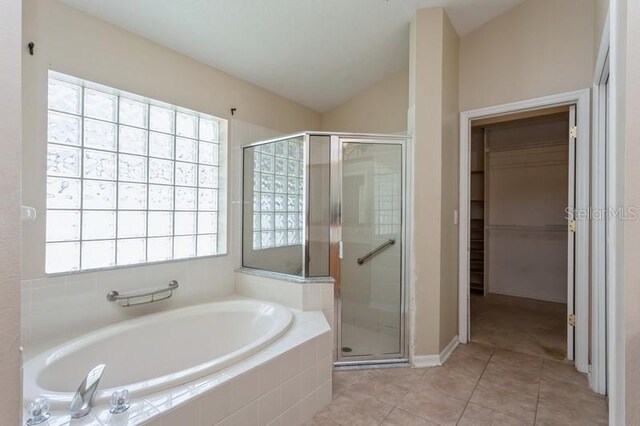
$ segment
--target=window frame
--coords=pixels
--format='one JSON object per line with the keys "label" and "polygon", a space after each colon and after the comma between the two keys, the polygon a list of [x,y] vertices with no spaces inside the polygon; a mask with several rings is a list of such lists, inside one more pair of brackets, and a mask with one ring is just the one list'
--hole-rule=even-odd
{"label": "window frame", "polygon": [[[45,187],[50,178],[76,179],[79,183],[79,207],[49,207],[48,189],[45,193],[44,209],[48,213],[45,217],[43,267],[46,276],[56,276],[144,266],[225,256],[229,255],[228,218],[229,181],[228,172],[229,151],[228,136],[229,123],[227,119],[149,98],[119,89],[50,70],[47,77],[47,86],[54,80],[81,87],[78,113],[71,113],[50,108],[48,92],[46,99],[47,124],[51,112],[77,117],[80,122],[78,144],[62,144],[49,141],[49,123],[47,127],[44,148],[47,154],[47,159],[44,173]],[[103,122],[115,125],[115,146],[113,150],[84,146],[85,120],[101,121],[85,114],[85,94],[88,89],[115,96],[115,120]],[[193,184],[177,184],[176,166],[181,162],[177,154],[177,144],[179,138],[177,120],[179,112],[195,118],[195,139],[189,138],[193,142],[195,149],[194,159],[185,161],[193,165],[194,173]],[[151,129],[151,107],[157,107],[173,111],[173,128],[171,133],[163,133],[171,137],[171,159],[152,156],[150,150],[150,136],[155,131]],[[46,217],[50,211],[64,211],[77,213],[80,217],[78,223],[77,238],[69,240],[50,240]],[[73,148],[79,151],[78,176],[57,176],[48,170],[50,146]],[[112,182],[115,188],[114,209],[84,208],[84,186],[85,181]],[[113,236],[108,238],[83,239],[83,223],[85,213],[91,211],[111,212],[115,217]],[[77,269],[48,271],[48,244],[65,243],[77,243]],[[115,155],[115,168],[113,178],[86,178],[85,163],[86,150]],[[113,241],[112,265],[83,268],[82,258],[85,242]],[[212,163],[212,167],[217,167],[217,184],[210,187],[200,185],[200,168],[208,165],[200,162],[200,146],[203,142],[217,145],[217,164]],[[119,189],[122,184],[143,184],[146,193],[144,209],[120,209]],[[123,128],[144,129],[146,147],[142,155],[120,150],[120,135]],[[118,264],[118,243],[123,240],[142,240],[144,244],[144,262]],[[142,181],[122,180],[120,172],[121,155],[134,155],[140,157],[145,164],[145,175]],[[144,214],[145,231],[142,236],[122,236],[118,224],[120,214],[128,212],[139,212]],[[142,127],[120,121],[121,98],[145,104],[146,121]],[[171,189],[171,209],[150,209],[149,187],[157,183]],[[171,213],[171,232],[165,236],[149,235],[149,213],[166,212]],[[149,239],[156,238],[171,238],[171,258],[156,260],[147,260],[149,255]],[[155,160],[171,161],[172,173],[171,183],[152,182],[150,164]],[[177,210],[176,205],[176,188],[192,188],[195,195],[195,207],[191,210]],[[176,233],[176,214],[183,213],[193,213],[195,230],[193,234]],[[175,258],[175,238],[184,236],[193,237],[193,255]],[[217,140],[200,139],[200,117],[217,122]],[[213,210],[199,210],[199,196],[201,188],[215,190],[216,205]],[[215,213],[215,232],[205,234],[197,232],[200,213]],[[198,236],[214,236],[216,246],[212,248],[212,253],[198,256]]]}

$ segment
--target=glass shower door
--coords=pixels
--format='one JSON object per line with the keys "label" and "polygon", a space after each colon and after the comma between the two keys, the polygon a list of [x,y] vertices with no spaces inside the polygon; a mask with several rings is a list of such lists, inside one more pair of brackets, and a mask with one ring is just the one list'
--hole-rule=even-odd
{"label": "glass shower door", "polygon": [[338,362],[396,359],[405,357],[404,348],[403,225],[403,144],[397,141],[385,141],[353,140],[341,140],[341,224],[342,244],[339,280],[339,303]]}

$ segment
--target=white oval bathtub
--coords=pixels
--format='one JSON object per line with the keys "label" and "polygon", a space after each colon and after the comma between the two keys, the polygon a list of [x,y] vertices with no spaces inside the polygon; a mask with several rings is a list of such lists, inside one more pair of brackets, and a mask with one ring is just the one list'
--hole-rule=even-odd
{"label": "white oval bathtub", "polygon": [[74,339],[34,357],[24,364],[24,396],[28,402],[41,395],[49,398],[53,409],[67,409],[75,392],[87,373],[96,365],[103,363],[106,367],[96,395],[95,404],[106,403],[116,389],[127,388],[133,398],[170,388],[213,373],[257,352],[284,334],[291,324],[293,316],[290,310],[280,305],[254,300],[229,300],[153,314],[118,323]]}

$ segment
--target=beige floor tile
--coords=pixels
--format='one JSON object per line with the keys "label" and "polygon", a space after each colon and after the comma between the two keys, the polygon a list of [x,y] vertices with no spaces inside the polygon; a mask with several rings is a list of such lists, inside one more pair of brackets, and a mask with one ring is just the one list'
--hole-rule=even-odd
{"label": "beige floor tile", "polygon": [[362,393],[347,389],[337,397],[326,407],[318,413],[322,417],[326,418],[344,426],[358,426],[379,425],[394,407]]}
{"label": "beige floor tile", "polygon": [[400,375],[387,374],[381,369],[377,370],[371,370],[368,375],[362,377],[357,382],[350,386],[349,390],[362,393],[389,404],[396,405],[411,389],[414,385],[411,380],[407,380],[408,376],[401,377]]}
{"label": "beige floor tile", "polygon": [[488,361],[494,350],[495,347],[475,342],[471,342],[466,344],[461,344],[456,348],[455,353],[462,355],[476,358]]}
{"label": "beige floor tile", "polygon": [[437,425],[419,417],[411,414],[405,411],[398,408],[395,408],[385,419],[382,424],[382,426],[437,426]]}
{"label": "beige floor tile", "polygon": [[394,368],[385,368],[370,370],[373,374],[380,374],[386,376],[389,381],[393,381],[401,383],[416,383],[420,381],[422,376],[426,373],[428,369],[424,368],[401,367],[401,368],[396,367]]}
{"label": "beige floor tile", "polygon": [[510,364],[492,359],[487,366],[482,376],[482,380],[486,382],[504,387],[517,392],[523,392],[538,395],[540,380],[540,372],[538,368],[528,368],[516,367]]}
{"label": "beige floor tile", "polygon": [[477,358],[470,357],[454,352],[444,364],[441,368],[451,372],[465,375],[477,379],[481,376],[488,361]]}
{"label": "beige floor tile", "polygon": [[332,374],[332,390],[334,398],[344,391],[358,380],[368,374],[368,370],[335,370]]}
{"label": "beige floor tile", "polygon": [[605,398],[588,389],[587,385],[582,385],[545,378],[542,377],[539,396],[541,398],[559,405],[569,405],[581,407],[585,410],[595,410],[598,412],[607,409],[607,404]]}
{"label": "beige floor tile", "polygon": [[531,355],[498,348],[494,352],[490,361],[494,361],[497,363],[503,363],[519,368],[524,368],[541,371],[542,367],[543,359],[538,356]]}
{"label": "beige floor tile", "polygon": [[573,364],[549,360],[544,360],[543,364],[542,375],[544,377],[568,382],[584,386],[588,386],[588,380],[586,375],[581,373],[576,370]]}
{"label": "beige floor tile", "polygon": [[410,391],[396,407],[439,425],[455,425],[459,419],[464,409],[466,402],[455,398],[442,392],[427,388],[423,388]]}
{"label": "beige floor tile", "polygon": [[444,366],[424,369],[396,368],[333,371],[334,400],[304,426],[357,426],[361,425],[408,426],[458,425],[465,426],[499,426],[532,425],[583,425],[607,425],[607,407],[605,399],[589,390],[584,376],[576,372],[571,364],[543,359],[539,357],[473,343],[459,346]]}
{"label": "beige floor tile", "polygon": [[540,398],[536,417],[536,426],[583,426],[608,425],[608,416],[606,407],[598,409],[595,407],[588,407],[584,405],[577,405],[561,403]]}
{"label": "beige floor tile", "polygon": [[564,360],[566,356],[566,304],[555,303],[517,297],[490,294],[485,297],[479,295],[471,294],[471,336],[473,341],[551,359]]}
{"label": "beige floor tile", "polygon": [[469,399],[477,383],[478,379],[438,367],[429,370],[422,378],[420,385],[443,392],[465,401]]}
{"label": "beige floor tile", "polygon": [[469,402],[457,426],[531,426],[533,423],[514,418],[493,410]]}
{"label": "beige floor tile", "polygon": [[319,415],[315,415],[312,419],[304,423],[303,426],[340,426],[339,424]]}
{"label": "beige floor tile", "polygon": [[516,392],[508,388],[492,384],[481,379],[471,397],[470,402],[491,409],[527,422],[533,422],[535,417],[537,398],[535,395],[521,392]]}

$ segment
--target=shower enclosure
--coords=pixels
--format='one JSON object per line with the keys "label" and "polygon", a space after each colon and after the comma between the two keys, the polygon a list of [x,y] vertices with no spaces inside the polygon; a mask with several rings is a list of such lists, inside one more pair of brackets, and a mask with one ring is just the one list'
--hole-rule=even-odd
{"label": "shower enclosure", "polygon": [[243,148],[243,267],[257,269],[271,273],[284,274],[311,281],[318,277],[332,277],[335,281],[336,311],[336,365],[407,362],[405,264],[405,174],[406,136],[346,134],[307,132],[251,144]]}

